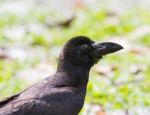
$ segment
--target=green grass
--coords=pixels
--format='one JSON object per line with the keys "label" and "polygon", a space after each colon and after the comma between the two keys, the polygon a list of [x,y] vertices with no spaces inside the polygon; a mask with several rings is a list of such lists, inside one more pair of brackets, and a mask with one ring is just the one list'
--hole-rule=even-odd
{"label": "green grass", "polygon": [[[54,48],[59,48],[69,39],[74,36],[80,35],[84,35],[88,36],[92,38],[96,41],[106,40],[109,38],[116,36],[123,36],[127,37],[129,33],[144,25],[150,24],[150,13],[146,11],[140,9],[136,11],[134,10],[125,14],[120,15],[116,14],[115,16],[111,17],[107,17],[107,11],[103,10],[90,10],[78,12],[76,17],[69,28],[57,27],[53,28],[49,28],[46,24],[45,19],[49,16],[49,12],[37,12],[32,15],[33,11],[28,14],[24,17],[20,18],[12,14],[6,14],[0,15],[0,45],[5,46],[12,46],[18,44],[22,44],[29,48],[39,48],[45,52],[45,56],[47,60],[55,60],[53,63],[56,68],[56,58],[59,55],[52,54]],[[112,74],[103,76],[99,74],[93,69],[88,86],[88,92],[86,98],[86,103],[92,103],[101,105],[103,108],[116,109],[121,108],[126,110],[137,105],[144,106],[150,106],[149,95],[150,97],[150,68],[150,57],[149,52],[135,53],[131,51],[128,51],[123,53],[111,55],[106,57],[98,63],[99,66],[104,65],[108,65],[112,67],[116,66],[116,69],[112,70]],[[39,62],[44,60],[42,58],[34,59],[27,58],[25,61],[11,60],[6,59],[0,60],[0,98],[13,94],[22,90],[27,86],[28,82],[22,81],[16,77],[16,73],[21,70],[27,68],[34,68]],[[25,35],[21,41],[13,41],[5,35],[3,31],[5,27],[12,27],[16,25],[23,25],[26,32]],[[149,49],[150,43],[149,34],[145,35],[140,37],[133,40],[129,38],[125,39],[127,42],[136,44]],[[29,30],[26,25],[35,22],[38,24],[42,24],[45,30],[40,33],[35,33]],[[145,68],[136,73],[132,73],[130,68],[134,65],[138,68],[144,67]],[[118,23],[109,23],[108,18],[110,19],[115,18]],[[49,32],[51,36],[47,40],[45,37]],[[119,85],[115,84],[115,83],[120,80]],[[141,80],[137,80],[139,77]]]}

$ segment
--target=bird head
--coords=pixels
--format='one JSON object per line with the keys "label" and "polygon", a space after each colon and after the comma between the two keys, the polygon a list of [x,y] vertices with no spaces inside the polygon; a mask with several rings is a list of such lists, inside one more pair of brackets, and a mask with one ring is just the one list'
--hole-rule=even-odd
{"label": "bird head", "polygon": [[98,61],[104,56],[106,55],[117,51],[123,49],[123,47],[121,45],[111,42],[96,43],[87,37],[83,36],[78,36],[71,39],[66,43],[60,56],[60,59],[64,61],[66,61],[72,64],[73,65],[80,65],[78,66],[85,65],[83,66],[88,65],[91,67],[93,65]]}

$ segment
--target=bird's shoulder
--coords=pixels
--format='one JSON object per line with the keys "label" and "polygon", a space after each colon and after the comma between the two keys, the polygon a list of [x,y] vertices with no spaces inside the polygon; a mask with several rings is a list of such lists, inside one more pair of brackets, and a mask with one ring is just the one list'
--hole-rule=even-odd
{"label": "bird's shoulder", "polygon": [[[42,100],[38,99],[17,99],[15,100],[14,100],[10,102],[5,106],[1,108],[0,109],[0,115],[27,115],[25,114],[30,115],[34,115],[34,111],[36,113],[41,113],[39,114],[35,114],[37,115],[41,115],[42,113],[40,111],[44,112],[46,110],[51,110],[51,108],[49,104]],[[46,115],[45,113],[44,115]]]}
{"label": "bird's shoulder", "polygon": [[5,105],[5,104],[10,102],[19,96],[19,94],[16,94],[9,97],[5,98],[4,99],[0,101],[0,108]]}
{"label": "bird's shoulder", "polygon": [[[58,74],[53,76],[48,77],[41,81],[31,86],[23,91],[19,93],[0,102],[0,115],[10,115],[11,114],[6,114],[7,112],[7,111],[11,113],[15,113],[15,115],[18,115],[17,113],[19,113],[19,115],[22,115],[24,114],[24,111],[22,110],[26,110],[26,112],[30,111],[31,107],[32,109],[32,113],[39,113],[41,112],[36,112],[39,110],[45,112],[43,111],[47,111],[50,113],[56,112],[57,113],[56,111],[52,111],[56,108],[63,112],[67,111],[65,106],[68,105],[68,108],[73,111],[74,109],[77,110],[81,110],[79,109],[83,106],[84,96],[84,95],[75,85],[69,82],[66,74]],[[42,109],[42,110],[40,109],[41,107]]]}

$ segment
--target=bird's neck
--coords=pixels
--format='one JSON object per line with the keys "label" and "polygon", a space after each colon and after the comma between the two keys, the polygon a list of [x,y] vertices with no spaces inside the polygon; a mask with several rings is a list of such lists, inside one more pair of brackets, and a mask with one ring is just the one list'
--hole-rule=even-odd
{"label": "bird's neck", "polygon": [[77,85],[81,85],[85,86],[84,85],[86,86],[88,82],[89,76],[90,67],[88,67],[85,65],[79,65],[81,66],[77,65],[71,65],[73,64],[66,62],[68,61],[60,61],[58,65],[57,72],[58,73],[63,73],[67,74],[64,76],[67,77],[68,82],[72,83],[71,84]]}

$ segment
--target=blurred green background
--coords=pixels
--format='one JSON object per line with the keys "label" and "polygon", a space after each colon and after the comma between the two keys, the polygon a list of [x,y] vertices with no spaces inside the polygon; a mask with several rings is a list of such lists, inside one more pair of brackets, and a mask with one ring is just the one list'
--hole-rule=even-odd
{"label": "blurred green background", "polygon": [[107,0],[33,0],[0,0],[0,99],[16,93],[24,89],[38,81],[54,73],[57,67],[57,65],[59,54],[64,43],[72,37],[79,35],[85,35],[96,41],[111,41],[119,43],[124,46],[125,49],[116,53],[105,57],[91,69],[90,80],[88,85],[85,105],[80,114],[83,115],[149,115],[150,111],[150,0]]}

